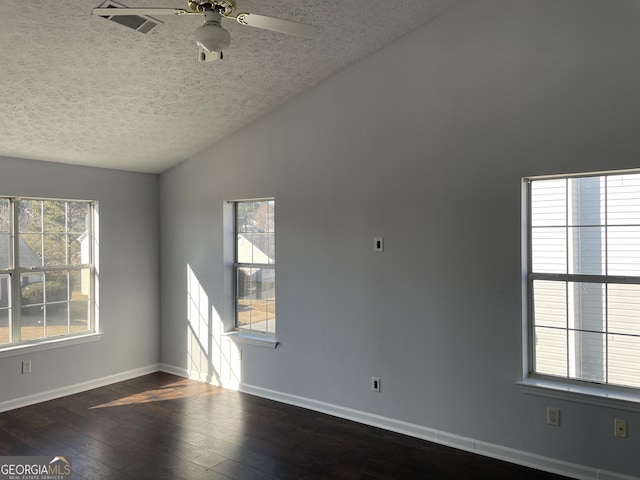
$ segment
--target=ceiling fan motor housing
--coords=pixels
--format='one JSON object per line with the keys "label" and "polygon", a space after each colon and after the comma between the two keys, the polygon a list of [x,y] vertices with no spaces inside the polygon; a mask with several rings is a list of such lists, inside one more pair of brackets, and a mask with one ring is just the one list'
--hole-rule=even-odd
{"label": "ceiling fan motor housing", "polygon": [[232,14],[235,10],[235,3],[231,0],[188,0],[188,6],[193,12],[197,12],[204,13],[208,8],[218,12],[223,16],[228,16]]}

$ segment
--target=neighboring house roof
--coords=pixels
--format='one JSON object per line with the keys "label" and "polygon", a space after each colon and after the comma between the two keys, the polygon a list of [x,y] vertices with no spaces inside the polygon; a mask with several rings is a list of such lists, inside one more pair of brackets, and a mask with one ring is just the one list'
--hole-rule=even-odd
{"label": "neighboring house roof", "polygon": [[[238,258],[253,258],[253,263],[270,264],[275,262],[262,250],[268,250],[268,238],[264,235],[255,235],[249,234],[254,243],[242,234],[239,234],[238,243]],[[257,246],[256,243],[265,243],[262,249]],[[264,242],[260,242],[260,240],[264,240]]]}
{"label": "neighboring house roof", "polygon": [[[23,238],[19,236],[18,243],[19,241],[20,264],[21,267],[37,267],[42,265],[42,261],[34,251],[29,246]],[[9,233],[0,233],[0,267],[7,267],[9,264]]]}

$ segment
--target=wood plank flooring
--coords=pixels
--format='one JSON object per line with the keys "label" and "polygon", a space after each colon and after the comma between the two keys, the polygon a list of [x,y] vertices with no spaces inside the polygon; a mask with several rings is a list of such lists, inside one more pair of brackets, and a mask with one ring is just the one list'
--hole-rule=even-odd
{"label": "wood plank flooring", "polygon": [[0,414],[0,455],[54,455],[72,457],[73,478],[80,480],[178,479],[193,480],[309,480],[332,479],[341,480],[484,479],[553,480],[562,477],[495,460],[296,407],[204,384],[163,373],[156,373],[127,381]]}

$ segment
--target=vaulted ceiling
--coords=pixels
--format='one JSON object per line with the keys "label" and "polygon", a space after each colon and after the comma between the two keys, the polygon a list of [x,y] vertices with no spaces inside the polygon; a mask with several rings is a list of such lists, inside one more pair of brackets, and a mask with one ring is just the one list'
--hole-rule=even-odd
{"label": "vaulted ceiling", "polygon": [[[91,14],[92,8],[100,6],[103,0],[26,0],[0,2],[0,156],[23,158],[153,173],[161,172],[199,152],[342,69],[465,1],[455,0],[237,0],[237,12],[250,12],[319,26],[319,34],[311,40],[244,26],[225,18],[222,25],[231,33],[232,42],[221,62],[199,63],[192,32],[204,21],[201,16],[156,16],[162,22],[146,35]],[[187,8],[186,0],[120,0],[129,7],[168,7]]]}

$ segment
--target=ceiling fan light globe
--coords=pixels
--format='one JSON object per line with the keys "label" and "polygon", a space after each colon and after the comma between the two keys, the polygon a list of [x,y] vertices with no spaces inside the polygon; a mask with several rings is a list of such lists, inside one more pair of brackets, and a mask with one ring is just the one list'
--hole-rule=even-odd
{"label": "ceiling fan light globe", "polygon": [[213,24],[205,24],[195,30],[195,39],[198,46],[210,52],[218,52],[227,48],[230,44],[230,40],[231,40],[229,32],[219,25]]}

